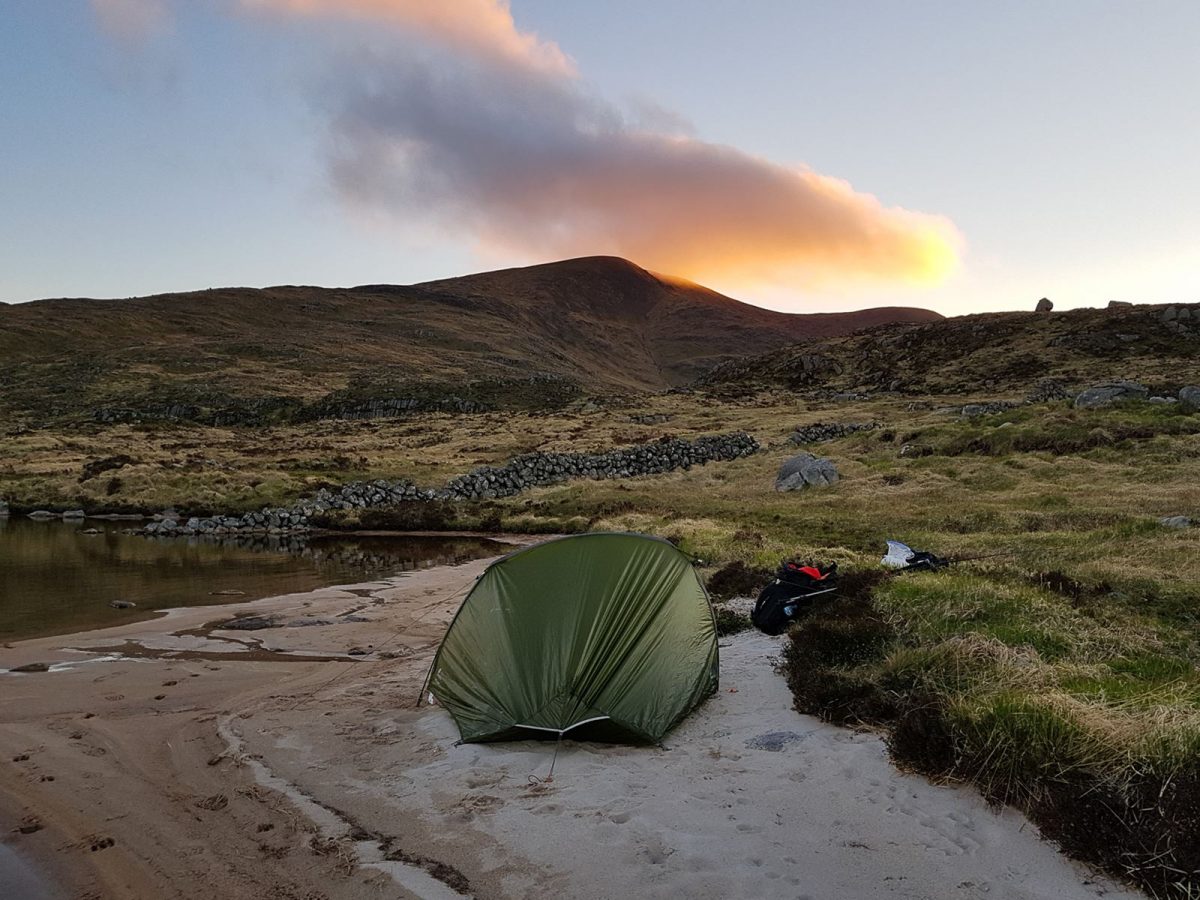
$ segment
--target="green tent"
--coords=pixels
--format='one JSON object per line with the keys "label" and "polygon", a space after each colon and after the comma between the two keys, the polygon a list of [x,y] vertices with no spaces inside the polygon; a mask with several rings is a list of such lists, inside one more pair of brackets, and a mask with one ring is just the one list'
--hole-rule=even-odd
{"label": "green tent", "polygon": [[591,533],[548,541],[505,556],[488,567],[465,599],[434,658],[428,690],[454,717],[464,742],[569,736],[576,739],[655,743],[718,687],[718,660],[715,624],[707,595],[687,556],[665,540],[632,533]]}

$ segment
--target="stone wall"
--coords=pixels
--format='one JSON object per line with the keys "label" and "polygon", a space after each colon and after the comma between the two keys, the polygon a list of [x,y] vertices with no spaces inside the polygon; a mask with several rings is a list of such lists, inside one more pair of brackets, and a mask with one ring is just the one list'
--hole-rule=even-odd
{"label": "stone wall", "polygon": [[789,442],[800,445],[830,441],[841,438],[856,432],[878,429],[881,423],[871,421],[860,423],[817,423],[805,426],[799,426],[788,438]]}
{"label": "stone wall", "polygon": [[290,507],[268,508],[241,516],[192,517],[184,521],[167,517],[144,528],[146,534],[284,534],[308,530],[310,517],[327,511],[386,507],[402,502],[484,500],[511,496],[531,487],[558,483],[578,478],[609,479],[658,474],[719,460],[731,460],[751,455],[759,449],[758,441],[744,431],[700,438],[693,441],[675,438],[598,453],[534,453],[517,456],[502,466],[485,466],[453,479],[441,488],[423,489],[407,480],[352,482],[335,491],[324,489]]}

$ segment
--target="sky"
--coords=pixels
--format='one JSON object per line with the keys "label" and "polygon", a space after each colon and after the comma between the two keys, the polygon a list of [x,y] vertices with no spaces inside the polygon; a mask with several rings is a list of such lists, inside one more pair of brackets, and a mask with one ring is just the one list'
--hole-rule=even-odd
{"label": "sky", "polygon": [[118,297],[231,285],[411,283],[475,271],[591,254],[619,254],[657,272],[693,279],[748,302],[799,313],[911,304],[950,314],[1030,308],[1044,295],[1060,307],[1200,300],[1200,4],[1186,0],[1008,0],[1004,3],[758,0],[84,0],[6,0],[0,32],[0,302],[54,296]]}

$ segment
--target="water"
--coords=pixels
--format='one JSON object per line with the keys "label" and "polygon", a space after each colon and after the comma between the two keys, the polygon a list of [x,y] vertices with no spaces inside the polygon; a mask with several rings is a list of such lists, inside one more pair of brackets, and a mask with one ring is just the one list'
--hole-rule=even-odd
{"label": "water", "polygon": [[64,896],[46,881],[37,871],[3,843],[0,843],[0,898],[20,898],[20,900],[60,900]]}
{"label": "water", "polygon": [[[494,541],[470,537],[382,536],[334,536],[309,539],[265,536],[228,538],[148,538],[123,533],[130,524],[88,521],[78,523],[38,522],[22,518],[0,519],[0,642],[115,625],[146,618],[154,611],[173,607],[238,602],[339,584],[378,579],[419,568],[456,563],[507,552],[511,547]],[[136,609],[114,609],[112,601],[132,601]]]}

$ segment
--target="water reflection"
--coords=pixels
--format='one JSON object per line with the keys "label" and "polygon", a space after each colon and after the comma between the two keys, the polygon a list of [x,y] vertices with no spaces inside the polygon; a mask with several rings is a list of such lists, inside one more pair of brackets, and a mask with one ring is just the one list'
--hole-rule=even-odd
{"label": "water reflection", "polygon": [[[0,518],[0,641],[114,625],[169,607],[232,602],[390,576],[419,568],[456,563],[506,552],[511,547],[486,539],[463,537],[372,536],[305,537],[273,535],[203,536],[151,539],[125,533],[129,523],[43,522]],[[134,608],[113,609],[112,603],[136,603]]]}

